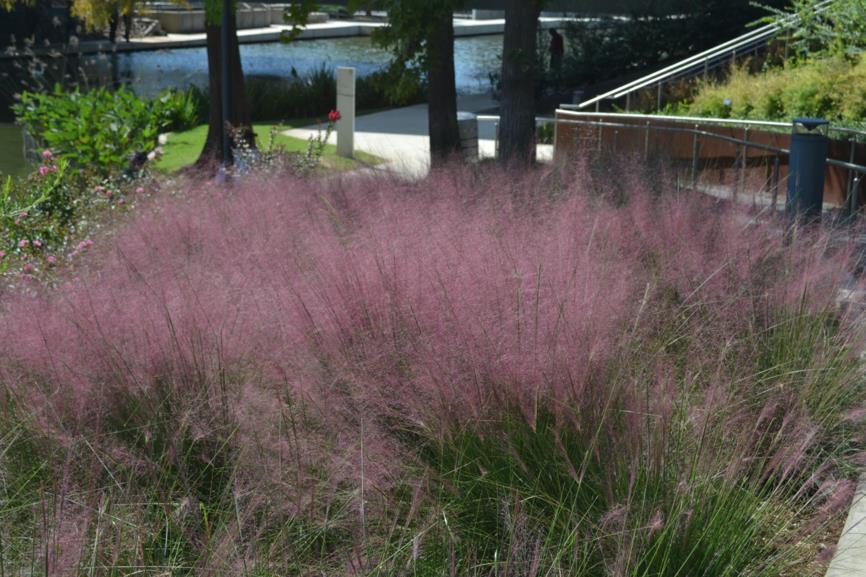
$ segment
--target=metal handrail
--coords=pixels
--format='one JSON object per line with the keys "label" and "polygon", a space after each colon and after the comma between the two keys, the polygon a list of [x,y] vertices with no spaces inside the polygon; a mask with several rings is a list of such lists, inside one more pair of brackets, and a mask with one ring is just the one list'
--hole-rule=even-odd
{"label": "metal handrail", "polygon": [[[557,118],[553,122],[561,124],[632,129],[645,131],[649,129],[662,132],[677,132],[712,138],[730,143],[768,151],[777,154],[790,155],[790,150],[783,148],[703,130],[696,128],[660,126],[599,121],[569,120]],[[830,165],[855,171],[866,175],[866,166],[827,157],[826,162]]]}
{"label": "metal handrail", "polygon": [[[790,156],[790,150],[783,148],[720,134],[695,128],[663,126],[653,125],[648,122],[642,125],[619,122],[584,120],[572,120],[557,118],[553,121],[559,124],[599,127],[599,131],[606,127],[611,128],[641,130],[647,134],[644,146],[647,151],[649,131],[686,133],[694,135],[694,143],[691,161],[692,187],[696,186],[699,160],[698,155],[699,146],[697,141],[701,137],[710,138],[731,143],[738,147],[737,158],[741,158],[739,184],[731,191],[735,200],[738,190],[744,187],[745,169],[747,165],[747,149],[751,148],[767,151],[774,155],[773,181],[770,188],[773,208],[777,205],[779,189],[779,159],[781,155]],[[855,164],[853,160],[853,147],[852,150],[852,161],[848,162],[832,158],[825,158],[827,165],[837,167],[848,171],[848,179],[843,206],[852,214],[858,210],[858,192],[860,185],[866,178],[866,166]],[[587,116],[599,116],[589,114],[583,113]],[[738,150],[742,146],[742,154]]]}
{"label": "metal handrail", "polygon": [[[707,117],[680,116],[652,114],[626,113],[582,112],[572,108],[577,105],[561,105],[557,112],[562,112],[576,116],[629,119],[648,121],[662,121],[695,124],[708,124],[745,126],[790,129],[792,124],[788,122],[743,119],[727,119]],[[866,130],[835,126],[830,125],[827,130],[844,134],[852,138],[861,138],[866,140]]]}
{"label": "metal handrail", "polygon": [[[556,119],[556,123],[574,125],[632,129],[644,131],[648,129],[661,132],[666,132],[683,133],[712,138],[738,145],[746,145],[750,148],[760,149],[779,154],[786,155],[790,155],[790,150],[783,148],[733,137],[695,128],[643,125],[601,121],[589,121]],[[858,167],[859,171],[866,173],[866,166],[852,165]]]}
{"label": "metal handrail", "polygon": [[[752,148],[769,152],[774,156],[773,163],[771,192],[773,208],[777,205],[779,189],[779,178],[780,156],[790,156],[790,149],[783,148],[748,140],[749,125],[780,127],[790,127],[790,124],[768,121],[755,121],[731,119],[712,119],[633,114],[591,113],[556,110],[573,115],[592,118],[604,117],[685,121],[697,121],[694,128],[673,126],[657,126],[648,121],[642,124],[637,124],[599,120],[573,120],[556,117],[537,117],[535,122],[597,127],[599,128],[599,147],[601,147],[601,129],[606,128],[641,130],[645,132],[644,146],[646,155],[649,145],[649,131],[668,132],[677,132],[695,135],[691,163],[693,187],[697,183],[699,143],[699,137],[715,139],[736,145],[740,168],[739,184],[733,189],[733,195],[736,199],[737,191],[745,187],[745,170],[748,164],[748,149]],[[846,187],[844,205],[851,215],[858,210],[858,196],[861,183],[866,180],[866,166],[853,163],[854,153],[855,138],[850,138],[851,148],[851,160],[847,162],[833,158],[825,158],[827,165],[848,170],[848,182]],[[714,123],[745,125],[746,138],[739,138],[699,129],[701,121],[706,124],[708,120]],[[500,115],[476,115],[478,121],[500,121]],[[836,127],[839,132],[864,136],[866,132],[840,127]],[[495,147],[498,152],[498,129]],[[742,146],[742,154],[738,148]]]}
{"label": "metal handrail", "polygon": [[[799,19],[799,15],[793,14],[785,19],[782,24],[769,24],[673,64],[576,105],[577,109],[582,109],[593,104],[598,104],[604,100],[620,98],[638,90],[673,79],[675,75],[702,65],[706,68],[711,60],[725,57],[732,54],[735,58],[738,49],[750,49],[774,37],[779,31],[796,23]],[[835,0],[823,0],[814,7],[821,12]]]}

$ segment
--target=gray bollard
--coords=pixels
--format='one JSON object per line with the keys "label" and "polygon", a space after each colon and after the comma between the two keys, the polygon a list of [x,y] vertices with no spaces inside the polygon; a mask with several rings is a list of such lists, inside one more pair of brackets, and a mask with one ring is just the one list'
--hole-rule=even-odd
{"label": "gray bollard", "polygon": [[827,156],[829,151],[828,129],[830,124],[825,119],[800,118],[793,120],[791,142],[786,211],[789,222],[814,222],[820,220],[822,210]]}
{"label": "gray bollard", "polygon": [[355,117],[356,109],[355,101],[356,89],[356,75],[355,68],[345,67],[338,67],[336,71],[337,85],[337,106],[342,118],[336,124],[337,140],[337,155],[344,157],[351,158],[354,154]]}
{"label": "gray bollard", "polygon": [[464,159],[468,162],[477,162],[479,158],[478,125],[477,115],[469,112],[457,112],[458,124],[458,129],[460,140],[461,153]]}

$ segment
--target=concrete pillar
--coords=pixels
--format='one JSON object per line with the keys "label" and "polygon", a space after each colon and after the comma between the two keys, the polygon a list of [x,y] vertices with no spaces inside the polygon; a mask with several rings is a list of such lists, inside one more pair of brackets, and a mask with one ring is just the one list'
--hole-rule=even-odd
{"label": "concrete pillar", "polygon": [[460,139],[461,152],[465,160],[469,162],[477,162],[479,158],[478,123],[477,117],[474,113],[460,111],[458,114],[458,127]]}
{"label": "concrete pillar", "polygon": [[336,71],[337,83],[337,106],[342,118],[336,124],[337,138],[337,155],[345,157],[353,158],[354,150],[355,115],[356,73],[355,68],[347,67],[338,67]]}

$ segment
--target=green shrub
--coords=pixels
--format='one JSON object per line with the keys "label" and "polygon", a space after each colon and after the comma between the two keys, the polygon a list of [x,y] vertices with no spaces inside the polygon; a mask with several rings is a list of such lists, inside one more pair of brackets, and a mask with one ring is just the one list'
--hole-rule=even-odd
{"label": "green shrub", "polygon": [[[89,248],[91,244],[86,237],[104,218],[98,216],[106,211],[122,210],[129,206],[126,200],[134,200],[145,192],[145,180],[125,178],[93,178],[86,172],[74,169],[69,160],[55,157],[52,151],[46,150],[41,153],[41,165],[26,177],[18,178],[8,177],[0,185],[0,276],[21,273],[43,277],[51,275],[65,257],[72,258]],[[72,245],[78,241],[77,249]]]}
{"label": "green shrub", "polygon": [[799,56],[824,55],[847,57],[861,54],[866,46],[866,6],[862,0],[838,0],[822,5],[814,0],[792,0],[789,5],[780,8],[768,7],[772,14],[764,20],[776,24],[784,24],[790,18],[791,12],[799,17],[799,24],[790,32],[789,45]]}
{"label": "green shrub", "polygon": [[[252,122],[258,123],[317,118],[324,118],[336,103],[336,78],[333,70],[324,65],[302,76],[293,70],[289,78],[273,76],[252,75],[245,78],[245,91]],[[389,90],[390,76],[384,71],[378,71],[358,78],[356,82],[356,106],[358,110],[372,110],[410,105],[424,101],[426,95],[424,83],[411,80],[404,81],[400,91]],[[199,109],[200,122],[206,122],[209,97],[205,89],[194,86],[187,93]]]}
{"label": "green shrub", "polygon": [[538,126],[536,131],[537,141],[540,144],[553,144],[554,140],[555,130],[555,123],[546,123]]}
{"label": "green shrub", "polygon": [[83,92],[79,90],[66,91],[57,85],[52,93],[23,93],[20,101],[13,109],[17,119],[42,147],[51,149],[58,158],[67,160],[77,167],[103,176],[128,167],[133,154],[146,154],[157,147],[159,133],[167,131],[187,128],[196,125],[199,117],[199,106],[195,94],[172,91],[166,91],[153,100],[140,99],[130,90],[123,87],[114,91],[104,88]]}
{"label": "green shrub", "polygon": [[832,57],[790,63],[783,67],[770,69],[760,74],[749,74],[747,65],[733,69],[725,81],[701,83],[692,101],[678,107],[677,112],[690,115],[725,118],[741,118],[786,121],[796,117],[823,117],[839,123],[860,123],[866,116],[866,62],[859,58],[849,59]]}

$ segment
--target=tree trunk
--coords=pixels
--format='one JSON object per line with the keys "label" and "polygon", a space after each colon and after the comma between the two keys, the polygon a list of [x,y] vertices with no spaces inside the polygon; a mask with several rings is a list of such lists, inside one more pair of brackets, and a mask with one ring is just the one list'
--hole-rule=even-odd
{"label": "tree trunk", "polygon": [[428,123],[432,166],[440,165],[460,151],[460,141],[457,119],[457,96],[455,75],[453,14],[450,9],[437,9],[430,27],[430,33],[428,45]]}
{"label": "tree trunk", "polygon": [[130,42],[130,40],[134,17],[132,9],[130,9],[129,12],[123,15],[124,31],[124,38],[126,42]]}
{"label": "tree trunk", "polygon": [[117,35],[117,31],[119,23],[119,17],[120,17],[118,8],[115,4],[112,13],[109,19],[109,40],[112,44],[116,43]]}
{"label": "tree trunk", "polygon": [[528,165],[535,161],[535,103],[537,24],[542,2],[538,0],[505,0],[506,20],[504,38],[501,80],[502,84],[501,115],[499,127],[499,151],[501,163],[508,165]]}
{"label": "tree trunk", "polygon": [[[195,164],[196,168],[204,168],[213,169],[222,162],[222,94],[221,90],[222,66],[221,28],[219,24],[214,25],[208,22],[206,28],[206,44],[208,63],[209,91],[209,109],[208,132],[202,152]],[[247,104],[244,79],[236,30],[236,17],[233,13],[231,20],[230,40],[228,50],[230,60],[232,95],[231,103],[232,107],[228,122],[231,127],[242,130],[244,139],[250,146],[254,146],[254,134],[252,127],[250,112]]]}

